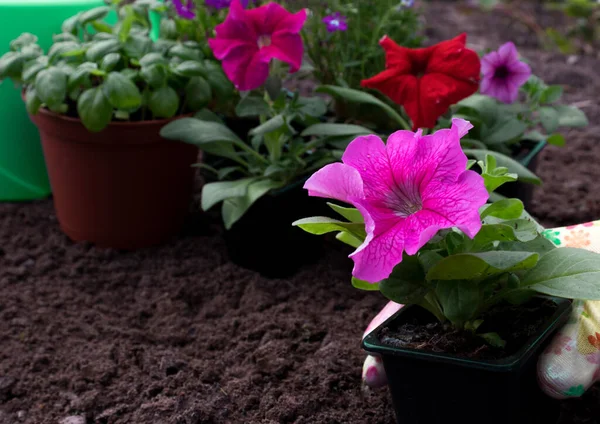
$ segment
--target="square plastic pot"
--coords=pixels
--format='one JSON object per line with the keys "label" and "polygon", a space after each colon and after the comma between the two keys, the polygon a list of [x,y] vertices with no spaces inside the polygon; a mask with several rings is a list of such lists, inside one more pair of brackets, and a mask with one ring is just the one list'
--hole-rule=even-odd
{"label": "square plastic pot", "polygon": [[558,305],[554,314],[514,355],[498,360],[477,360],[463,358],[447,354],[392,347],[382,344],[377,336],[383,327],[394,327],[410,319],[429,313],[417,306],[406,306],[363,339],[363,348],[372,354],[381,356],[388,380],[398,424],[549,424],[554,423],[557,418],[556,404],[539,389],[536,373],[537,359],[551,336],[568,319],[572,302],[561,298],[547,297]]}

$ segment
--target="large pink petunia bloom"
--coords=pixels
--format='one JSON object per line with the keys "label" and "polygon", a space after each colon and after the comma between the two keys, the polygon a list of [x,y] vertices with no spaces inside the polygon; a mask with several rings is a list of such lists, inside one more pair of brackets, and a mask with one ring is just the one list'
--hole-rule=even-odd
{"label": "large pink petunia bloom", "polygon": [[217,37],[209,40],[209,45],[217,59],[221,60],[224,71],[228,77],[238,89],[243,91],[250,90],[260,87],[266,80],[269,74],[269,65],[272,59],[277,59],[290,65],[290,72],[295,72],[300,68],[303,56],[303,43],[299,33],[303,26],[307,16],[305,9],[295,14],[289,12],[281,6],[275,3],[271,3],[254,9],[245,10],[239,0],[232,0],[226,20],[215,28]]}
{"label": "large pink petunia bloom", "polygon": [[518,99],[519,89],[531,76],[531,68],[519,59],[519,55],[514,44],[510,41],[501,46],[498,50],[490,53],[484,56],[481,61],[481,68],[483,76],[480,88],[481,93],[495,98],[504,103],[513,103]]}
{"label": "large pink petunia bloom", "polygon": [[488,196],[482,177],[474,171],[466,170],[467,159],[460,146],[460,139],[473,126],[463,119],[452,119],[452,128],[440,130],[431,135],[422,136],[422,132],[398,131],[390,135],[386,145],[379,137],[372,135],[358,137],[349,144],[342,158],[343,163],[330,164],[313,174],[303,187],[309,191],[309,195],[336,199],[354,205],[364,216],[367,236],[363,244],[350,255],[355,264],[353,274],[357,278],[374,283],[389,277],[394,267],[401,262],[403,252],[413,256],[441,229],[457,227],[472,239],[482,226],[478,209],[486,203]]}

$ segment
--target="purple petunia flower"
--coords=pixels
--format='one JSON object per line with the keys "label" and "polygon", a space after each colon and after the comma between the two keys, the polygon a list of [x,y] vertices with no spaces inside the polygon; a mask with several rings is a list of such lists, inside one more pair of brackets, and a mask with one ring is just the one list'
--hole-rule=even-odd
{"label": "purple petunia flower", "polygon": [[174,6],[177,14],[181,17],[185,19],[189,19],[190,20],[195,18],[194,5],[193,0],[187,0],[184,5],[183,0],[171,0]]}
{"label": "purple petunia flower", "polygon": [[531,74],[531,68],[526,64],[519,60],[519,56],[515,46],[512,42],[507,42],[501,46],[498,50],[490,53],[484,56],[481,61],[481,68],[483,75],[481,82],[480,89],[481,93],[495,98],[504,103],[512,103],[516,101],[519,93],[519,89],[529,78]]}
{"label": "purple petunia flower", "polygon": [[[206,5],[212,7],[216,9],[222,9],[230,7],[232,0],[205,0]],[[242,0],[241,2],[244,8],[246,8],[248,4],[249,0]]]}
{"label": "purple petunia flower", "polygon": [[348,27],[347,24],[346,17],[342,15],[338,12],[336,12],[331,15],[324,17],[322,21],[326,24],[328,32],[346,31]]}
{"label": "purple petunia flower", "polygon": [[416,0],[401,0],[400,3],[399,7],[400,9],[405,8],[410,8],[414,5],[414,1]]}

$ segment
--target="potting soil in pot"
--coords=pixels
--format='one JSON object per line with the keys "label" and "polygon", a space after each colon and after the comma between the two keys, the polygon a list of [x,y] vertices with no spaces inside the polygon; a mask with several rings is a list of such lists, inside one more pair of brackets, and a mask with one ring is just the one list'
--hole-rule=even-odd
{"label": "potting soil in pot", "polygon": [[384,328],[378,335],[382,343],[393,347],[414,349],[449,354],[467,358],[488,360],[499,359],[515,354],[538,330],[553,315],[557,308],[556,304],[550,301],[537,299],[533,299],[526,304],[517,306],[506,304],[498,305],[482,316],[483,323],[477,330],[478,335],[495,331],[505,343],[505,347],[493,347],[474,332],[454,330],[440,323],[429,313],[416,313],[406,322],[396,328]]}

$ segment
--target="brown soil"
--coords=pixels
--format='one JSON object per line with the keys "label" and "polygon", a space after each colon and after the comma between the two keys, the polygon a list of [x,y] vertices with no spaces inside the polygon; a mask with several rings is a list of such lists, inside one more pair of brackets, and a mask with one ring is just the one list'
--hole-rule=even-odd
{"label": "brown soil", "polygon": [[[387,424],[395,422],[388,391],[362,389],[360,375],[364,353],[359,349],[363,328],[386,301],[377,293],[360,292],[349,285],[351,263],[343,246],[330,245],[321,261],[288,279],[270,280],[229,263],[217,217],[194,214],[180,236],[164,246],[133,253],[96,249],[88,245],[71,243],[58,229],[51,200],[27,204],[0,204],[0,423],[57,424],[187,424],[212,423]],[[492,48],[509,38],[528,47],[521,51],[532,60],[533,69],[550,82],[566,84],[566,100],[582,104],[593,124],[587,129],[569,131],[567,148],[549,148],[543,153],[539,173],[547,183],[536,191],[534,213],[550,226],[600,218],[600,193],[592,189],[600,178],[599,156],[600,81],[597,76],[600,60],[581,56],[572,66],[563,55],[542,52],[516,27],[498,16],[462,15],[452,3],[429,5],[432,40],[445,37],[440,31],[468,30],[471,41]],[[594,388],[582,399],[562,403],[561,423],[600,423],[600,390]]]}
{"label": "brown soil", "polygon": [[[412,309],[406,312],[409,316],[397,327],[384,327],[378,335],[383,344],[400,348],[416,349],[482,360],[502,359],[516,353],[531,337],[537,333],[542,325],[550,319],[557,309],[557,305],[552,301],[537,299],[533,299],[524,305],[518,306],[507,304],[498,305],[481,316],[483,322],[475,334],[473,331],[455,330],[441,324],[430,313],[420,314],[421,310],[413,313]],[[494,332],[506,343],[504,347],[493,347],[476,334],[484,334]]]}

